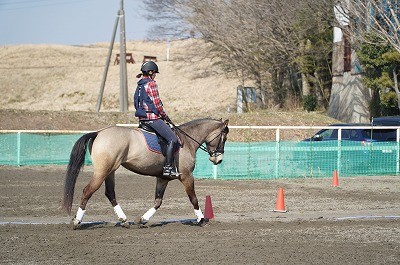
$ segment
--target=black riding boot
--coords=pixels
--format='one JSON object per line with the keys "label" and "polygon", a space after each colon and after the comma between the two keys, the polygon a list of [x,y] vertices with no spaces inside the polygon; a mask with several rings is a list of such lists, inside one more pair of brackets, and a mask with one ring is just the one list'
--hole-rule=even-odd
{"label": "black riding boot", "polygon": [[163,176],[168,177],[179,177],[180,173],[178,172],[176,167],[173,162],[174,162],[174,144],[175,143],[172,142],[168,143],[166,154],[166,160],[165,164],[163,168]]}

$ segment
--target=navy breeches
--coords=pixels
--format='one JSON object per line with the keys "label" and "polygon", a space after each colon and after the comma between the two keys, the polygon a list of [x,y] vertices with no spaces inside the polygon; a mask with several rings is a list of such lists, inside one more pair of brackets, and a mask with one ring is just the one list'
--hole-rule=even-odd
{"label": "navy breeches", "polygon": [[144,121],[146,124],[152,128],[162,137],[169,143],[174,143],[174,147],[176,148],[177,147],[179,142],[177,137],[170,127],[166,124],[163,120],[159,119],[160,120]]}

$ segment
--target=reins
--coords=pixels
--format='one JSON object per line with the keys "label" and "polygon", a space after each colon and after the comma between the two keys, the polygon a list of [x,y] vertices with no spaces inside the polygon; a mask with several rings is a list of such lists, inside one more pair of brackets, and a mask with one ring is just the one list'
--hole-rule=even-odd
{"label": "reins", "polygon": [[[208,150],[207,147],[206,147],[184,131],[177,126],[171,122],[170,123],[174,129],[178,131],[189,138],[198,144],[200,149],[205,152],[206,152],[211,156],[216,156],[216,152],[217,153],[220,146],[220,144],[219,142],[217,148],[213,152]],[[223,128],[220,133],[210,141],[210,142],[214,141],[217,137],[221,136],[224,130]]]}

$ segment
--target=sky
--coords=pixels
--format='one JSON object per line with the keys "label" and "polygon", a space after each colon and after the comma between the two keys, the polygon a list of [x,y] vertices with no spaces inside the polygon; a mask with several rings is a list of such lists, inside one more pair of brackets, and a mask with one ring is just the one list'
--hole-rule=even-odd
{"label": "sky", "polygon": [[[33,44],[54,44],[77,45],[93,44],[99,42],[110,42],[118,12],[121,6],[121,0],[0,0],[0,45]],[[124,0],[126,40],[144,40],[148,36],[148,32],[152,25],[145,17],[144,5],[141,0]],[[119,28],[118,28],[115,41],[119,42]]]}

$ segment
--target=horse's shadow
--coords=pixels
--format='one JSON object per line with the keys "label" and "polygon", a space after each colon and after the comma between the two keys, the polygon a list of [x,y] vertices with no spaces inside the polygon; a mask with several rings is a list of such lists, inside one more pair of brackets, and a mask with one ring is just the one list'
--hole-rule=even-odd
{"label": "horse's shadow", "polygon": [[196,219],[184,219],[182,220],[169,220],[151,223],[148,223],[144,224],[132,222],[128,222],[129,226],[127,226],[120,222],[115,223],[103,221],[91,222],[84,222],[80,224],[78,229],[80,230],[84,230],[97,229],[109,227],[113,225],[114,227],[133,228],[137,228],[141,229],[150,228],[161,227],[172,224],[180,224],[190,226],[197,226],[199,227],[207,225],[209,221],[208,219],[205,219],[204,222],[199,223]]}

